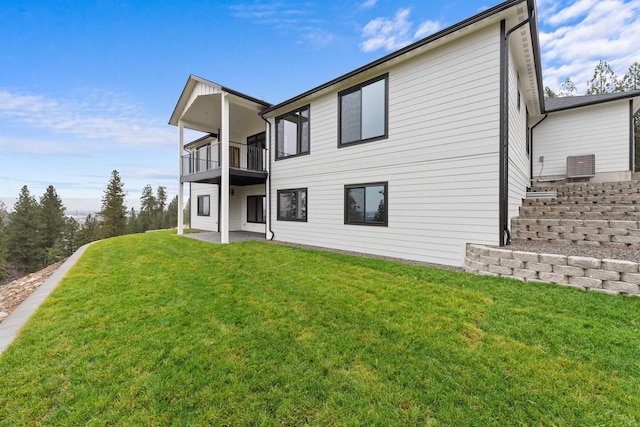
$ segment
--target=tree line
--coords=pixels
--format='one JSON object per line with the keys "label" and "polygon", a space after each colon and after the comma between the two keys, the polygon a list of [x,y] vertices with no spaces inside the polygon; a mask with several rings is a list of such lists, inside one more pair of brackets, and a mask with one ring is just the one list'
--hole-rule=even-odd
{"label": "tree line", "polygon": [[160,185],[154,193],[152,186],[147,184],[143,189],[140,201],[140,211],[136,213],[133,207],[128,211],[125,204],[126,192],[118,171],[114,169],[101,199],[101,210],[96,214],[87,216],[85,222],[81,224],[73,218],[65,215],[66,208],[53,186],[49,186],[39,200],[32,196],[27,186],[23,186],[12,212],[8,213],[5,205],[0,202],[0,280],[17,277],[23,274],[33,272],[69,256],[84,244],[101,239],[127,234],[143,232],[150,230],[172,228],[177,224],[178,210],[178,199],[176,195],[168,204],[166,188]]}
{"label": "tree line", "polygon": [[[640,90],[640,63],[636,62],[631,64],[626,74],[619,76],[614,72],[612,68],[606,61],[600,60],[595,67],[593,76],[587,83],[586,95],[592,95]],[[562,84],[559,91],[557,93],[548,87],[544,90],[546,98],[553,98],[571,96],[577,96],[577,89],[571,78],[567,77]]]}

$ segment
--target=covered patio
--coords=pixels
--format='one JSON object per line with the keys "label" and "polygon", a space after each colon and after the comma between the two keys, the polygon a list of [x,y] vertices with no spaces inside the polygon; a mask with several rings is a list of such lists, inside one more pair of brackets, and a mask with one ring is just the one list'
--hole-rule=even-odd
{"label": "covered patio", "polygon": [[[252,240],[261,241],[266,241],[264,233],[251,232],[247,231],[229,231],[229,243],[239,242]],[[221,243],[221,232],[205,231],[201,231],[203,232],[187,233],[182,236],[210,243]]]}

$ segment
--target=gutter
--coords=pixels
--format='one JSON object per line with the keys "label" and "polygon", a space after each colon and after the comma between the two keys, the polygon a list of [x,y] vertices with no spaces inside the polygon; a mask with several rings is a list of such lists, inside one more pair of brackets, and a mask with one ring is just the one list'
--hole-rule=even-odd
{"label": "gutter", "polygon": [[272,126],[270,122],[261,115],[259,116],[265,121],[269,128],[268,132],[268,136],[267,153],[269,165],[268,176],[267,175],[268,185],[267,197],[268,201],[268,231],[272,236],[268,239],[271,241],[275,238],[275,234],[271,228],[272,220],[271,222],[272,213],[271,180],[271,152]]}

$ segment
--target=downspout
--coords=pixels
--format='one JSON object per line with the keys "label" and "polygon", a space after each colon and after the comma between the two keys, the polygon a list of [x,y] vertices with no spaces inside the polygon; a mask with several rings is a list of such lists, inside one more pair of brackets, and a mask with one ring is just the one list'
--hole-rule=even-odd
{"label": "downspout", "polygon": [[502,20],[500,24],[501,41],[500,52],[500,65],[501,71],[500,76],[500,132],[499,173],[500,177],[499,196],[499,247],[511,244],[511,234],[508,226],[508,222],[509,160],[509,37],[511,33],[530,22],[533,17],[531,12],[529,17],[506,32],[506,21]]}
{"label": "downspout", "polygon": [[548,117],[548,113],[545,113],[542,119],[540,120],[536,123],[529,129],[530,137],[530,180],[532,183],[533,179],[533,143],[534,139],[533,137],[534,135],[533,130]]}
{"label": "downspout", "polygon": [[272,130],[272,126],[270,122],[262,116],[259,116],[268,124],[268,136],[267,153],[269,165],[268,176],[267,175],[268,185],[268,190],[267,194],[269,211],[268,226],[268,230],[271,235],[269,240],[271,241],[274,239],[275,235],[271,228],[272,207],[271,186],[271,148],[270,150],[272,136],[271,132]]}
{"label": "downspout", "polygon": [[635,129],[634,116],[633,99],[629,100],[630,124],[630,149],[629,168],[632,175],[635,171]]}

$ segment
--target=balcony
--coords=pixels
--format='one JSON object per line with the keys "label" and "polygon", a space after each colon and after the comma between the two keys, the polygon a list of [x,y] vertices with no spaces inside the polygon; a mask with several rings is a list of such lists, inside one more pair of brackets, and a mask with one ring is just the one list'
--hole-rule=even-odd
{"label": "balcony", "polygon": [[[230,142],[229,151],[229,172],[231,185],[251,185],[265,182],[267,175],[266,168],[267,154],[265,149],[234,142]],[[193,151],[189,154],[182,156],[182,182],[198,182],[219,184],[221,173],[221,142],[216,142]]]}

